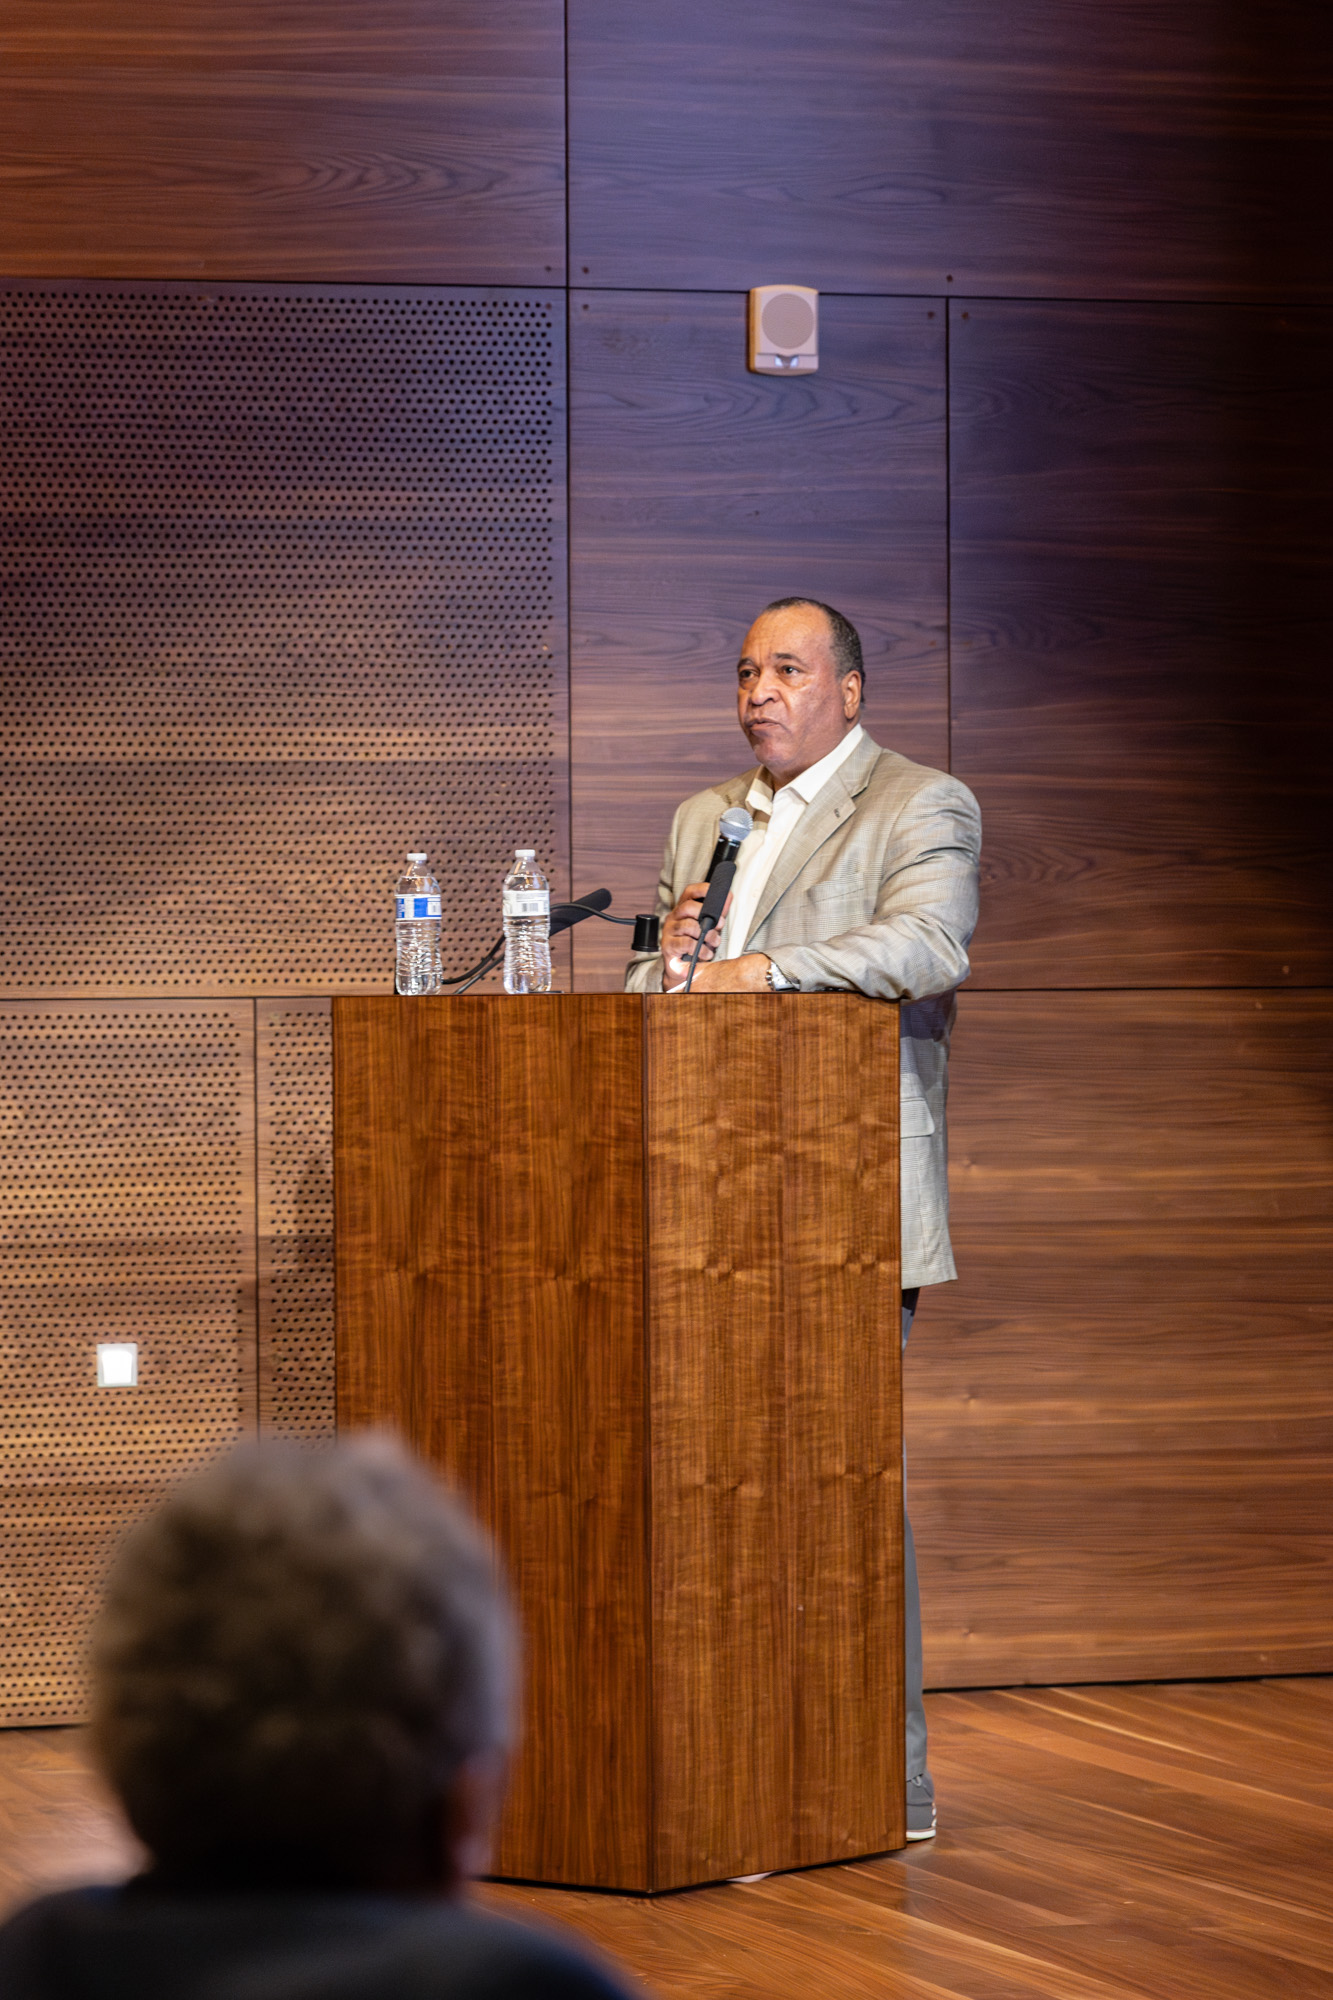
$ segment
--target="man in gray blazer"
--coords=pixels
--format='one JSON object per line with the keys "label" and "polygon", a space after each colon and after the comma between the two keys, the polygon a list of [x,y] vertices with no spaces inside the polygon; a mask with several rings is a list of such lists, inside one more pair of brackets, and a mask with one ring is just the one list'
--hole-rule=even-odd
{"label": "man in gray blazer", "polygon": [[[759,766],[695,795],[677,809],[665,853],[657,898],[663,937],[661,953],[635,955],[626,976],[630,991],[681,991],[697,941],[706,874],[723,810],[744,805],[754,816],[724,918],[700,946],[692,992],[849,990],[901,1002],[902,1340],[906,1343],[920,1288],[956,1277],[949,1237],[945,1116],[949,1040],[955,1014],[955,989],[968,973],[967,947],[977,919],[980,819],[975,798],[961,782],[876,745],[858,724],[865,672],[856,629],[832,607],[797,597],[767,606],[747,634],[738,667],[738,715]],[[909,1522],[906,1526],[908,1839],[927,1839],[935,1830],[934,1788],[927,1766],[915,1550]]]}

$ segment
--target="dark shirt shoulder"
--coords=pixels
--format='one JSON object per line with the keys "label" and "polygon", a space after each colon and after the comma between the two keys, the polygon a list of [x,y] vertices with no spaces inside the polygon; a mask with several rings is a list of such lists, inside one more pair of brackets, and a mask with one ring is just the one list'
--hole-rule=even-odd
{"label": "dark shirt shoulder", "polygon": [[456,1904],[378,1897],[295,1894],[158,1895],[92,1888],[51,1896],[26,1907],[0,1928],[0,1992],[6,2000],[326,2000],[555,2000],[624,2000],[624,1988],[568,1939]]}

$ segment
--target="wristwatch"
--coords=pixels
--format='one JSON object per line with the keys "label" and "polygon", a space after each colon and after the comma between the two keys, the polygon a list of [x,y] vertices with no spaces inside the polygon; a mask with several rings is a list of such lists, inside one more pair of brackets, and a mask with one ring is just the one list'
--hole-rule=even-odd
{"label": "wristwatch", "polygon": [[768,962],[765,976],[767,985],[770,991],[777,992],[795,990],[793,983],[786,978],[771,959]]}

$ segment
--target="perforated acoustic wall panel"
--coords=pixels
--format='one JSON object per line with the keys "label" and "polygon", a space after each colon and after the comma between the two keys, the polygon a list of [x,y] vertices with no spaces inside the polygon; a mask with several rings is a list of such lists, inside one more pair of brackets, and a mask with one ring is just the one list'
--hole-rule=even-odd
{"label": "perforated acoustic wall panel", "polygon": [[323,992],[390,985],[389,891],[408,847],[427,848],[443,880],[450,958],[461,967],[494,935],[499,878],[515,843],[533,844],[563,879],[566,850],[565,784],[563,319],[554,295],[522,291],[12,283],[0,289],[0,585],[7,603],[0,713],[0,777],[12,802],[0,839],[0,991],[24,995]]}
{"label": "perforated acoustic wall panel", "polygon": [[[83,1713],[80,1644],[115,1537],[178,1473],[249,1426],[317,1442],[334,1428],[329,993],[392,987],[392,887],[407,848],[426,847],[443,881],[447,958],[461,969],[497,932],[500,881],[515,844],[536,845],[563,890],[567,876],[563,298],[527,290],[0,282],[0,1121],[9,1147],[0,1174],[0,1392],[4,1397],[0,1721],[60,1721]],[[139,1342],[139,1386],[95,1388],[97,1339]]]}
{"label": "perforated acoustic wall panel", "polygon": [[261,1001],[257,1008],[257,1084],[259,1207],[259,1309],[258,1332],[259,1419],[262,1432],[316,1442],[335,1431],[332,1167],[331,1014],[328,1000]]}
{"label": "perforated acoustic wall panel", "polygon": [[[179,1475],[221,1448],[252,1421],[254,1396],[252,1007],[239,1002],[0,1004],[0,1407],[0,1722],[69,1720],[83,1712],[82,1648],[96,1587],[118,1534]],[[137,1387],[97,1388],[96,1349],[99,1341],[138,1343]]]}

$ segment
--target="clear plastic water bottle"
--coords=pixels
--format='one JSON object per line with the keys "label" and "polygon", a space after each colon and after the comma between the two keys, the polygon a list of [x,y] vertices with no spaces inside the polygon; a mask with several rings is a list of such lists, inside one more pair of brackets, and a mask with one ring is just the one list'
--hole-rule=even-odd
{"label": "clear plastic water bottle", "polygon": [[509,994],[548,993],[552,983],[552,966],[549,939],[550,907],[549,882],[536,865],[535,850],[517,849],[514,868],[504,881],[503,904],[505,949],[504,986]]}
{"label": "clear plastic water bottle", "polygon": [[440,948],[441,898],[438,880],[426,870],[427,854],[416,851],[407,855],[408,867],[396,884],[396,992],[406,996],[428,995],[439,991],[442,974]]}

